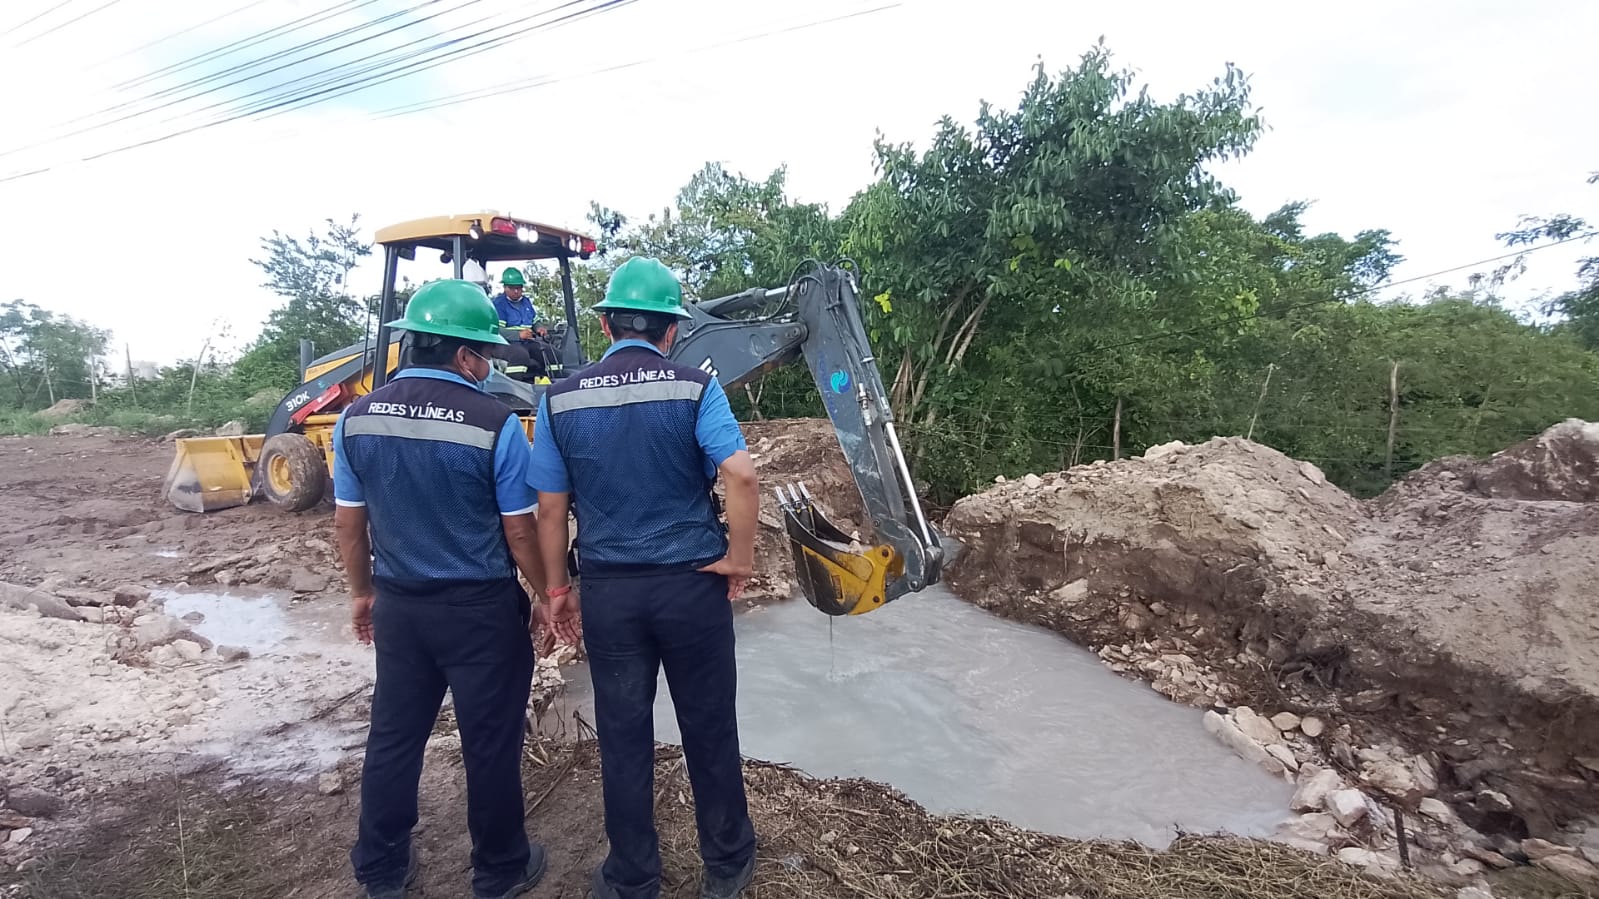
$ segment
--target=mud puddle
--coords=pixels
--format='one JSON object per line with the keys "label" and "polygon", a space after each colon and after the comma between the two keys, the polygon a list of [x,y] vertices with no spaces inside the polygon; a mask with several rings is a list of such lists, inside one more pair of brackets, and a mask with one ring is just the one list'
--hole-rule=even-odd
{"label": "mud puddle", "polygon": [[154,591],[166,613],[184,620],[194,632],[220,646],[247,649],[247,658],[218,670],[209,678],[220,700],[204,729],[192,734],[190,746],[196,752],[227,759],[230,770],[239,775],[307,775],[329,770],[349,751],[363,744],[367,724],[364,702],[374,678],[372,650],[355,642],[348,631],[347,605],[332,596],[294,604],[284,593],[236,587],[220,591],[181,589]]}
{"label": "mud puddle", "polygon": [[[787,762],[817,777],[863,777],[891,784],[933,811],[994,815],[1026,827],[1077,838],[1128,838],[1163,847],[1181,830],[1267,837],[1288,819],[1292,787],[1233,755],[1202,730],[1201,711],[1172,703],[1141,684],[1118,677],[1088,652],[1044,630],[999,619],[936,588],[859,619],[829,620],[800,600],[771,606],[737,617],[741,746],[745,755]],[[568,694],[554,712],[564,718],[575,708],[591,719],[592,692],[587,670],[568,669]],[[679,737],[664,676],[658,683],[656,737],[674,743]]]}

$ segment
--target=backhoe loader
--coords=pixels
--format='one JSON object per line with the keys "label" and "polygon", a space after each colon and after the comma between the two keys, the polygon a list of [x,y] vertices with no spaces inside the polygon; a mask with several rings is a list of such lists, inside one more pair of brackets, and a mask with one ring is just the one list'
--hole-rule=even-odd
{"label": "backhoe loader", "polygon": [[[856,279],[848,267],[808,263],[784,287],[756,289],[686,305],[692,317],[682,322],[668,358],[709,371],[728,391],[802,356],[812,374],[870,518],[873,542],[862,546],[825,517],[802,482],[776,488],[800,587],[810,604],[830,615],[860,615],[939,581],[944,557],[940,538],[920,506],[860,314]],[[287,511],[304,511],[323,500],[333,456],[332,430],[341,411],[357,398],[380,387],[407,362],[407,344],[381,325],[372,344],[357,344],[312,361],[301,382],[277,407],[263,435],[180,439],[163,490],[180,510],[205,512],[246,504],[259,495]],[[396,289],[400,260],[414,260],[420,249],[438,250],[459,279],[468,260],[480,263],[554,259],[560,267],[565,319],[549,329],[549,379],[573,376],[589,363],[578,336],[578,313],[571,279],[571,259],[587,259],[596,249],[592,237],[492,212],[415,220],[378,230],[376,241],[385,251],[379,322],[391,322],[401,314]],[[518,414],[531,441],[538,401],[547,384],[516,380],[495,369],[483,386]]]}

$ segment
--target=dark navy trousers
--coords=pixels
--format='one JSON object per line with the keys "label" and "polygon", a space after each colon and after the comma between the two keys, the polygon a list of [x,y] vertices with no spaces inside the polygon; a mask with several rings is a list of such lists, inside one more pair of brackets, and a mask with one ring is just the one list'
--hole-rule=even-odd
{"label": "dark navy trousers", "polygon": [[522,876],[531,853],[524,823],[521,760],[534,659],[529,629],[530,600],[515,578],[502,581],[400,585],[379,583],[373,617],[377,672],[362,779],[359,836],[350,856],[358,883],[372,887],[398,886],[404,878],[410,855],[410,835],[418,820],[418,790],[425,748],[448,686],[462,739],[475,891],[490,894],[503,893]]}
{"label": "dark navy trousers", "polygon": [[701,855],[708,872],[721,877],[735,877],[755,854],[755,836],[747,810],[736,717],[736,668],[732,614],[725,576],[688,571],[638,576],[583,576],[581,595],[582,629],[594,687],[596,727],[601,755],[606,830],[611,849],[603,867],[606,884],[622,899],[656,899],[660,893],[661,864],[654,815],[654,707],[658,672],[663,668],[678,720],[695,806]]}

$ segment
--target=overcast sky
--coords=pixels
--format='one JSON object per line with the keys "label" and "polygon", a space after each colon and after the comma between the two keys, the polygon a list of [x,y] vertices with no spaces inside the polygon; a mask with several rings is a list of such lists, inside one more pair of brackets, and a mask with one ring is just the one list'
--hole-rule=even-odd
{"label": "overcast sky", "polygon": [[[924,144],[941,114],[970,122],[981,99],[1012,106],[1040,56],[1052,71],[1071,67],[1099,36],[1164,99],[1205,85],[1231,61],[1248,73],[1270,129],[1251,156],[1220,171],[1258,214],[1295,199],[1315,203],[1305,220],[1314,232],[1390,228],[1407,260],[1394,277],[1411,278],[1504,252],[1494,237],[1526,213],[1571,212],[1599,222],[1599,188],[1584,181],[1599,165],[1599,124],[1586,63],[1599,30],[1599,4],[1578,0],[1313,4],[1155,2],[1096,4],[1043,0],[815,0],[641,0],[407,77],[260,120],[247,118],[84,162],[78,160],[217,119],[270,86],[413,39],[418,47],[513,22],[559,5],[553,0],[219,0],[196,14],[174,14],[175,0],[73,0],[31,24],[16,26],[61,0],[12,0],[0,18],[0,176],[47,170],[0,183],[0,301],[20,297],[104,326],[140,360],[191,358],[209,334],[228,328],[227,348],[238,349],[277,303],[249,260],[272,228],[299,235],[325,218],[360,212],[368,229],[399,219],[487,208],[579,226],[592,199],[637,216],[662,207],[707,159],[756,177],[787,164],[792,195],[838,208],[871,180],[873,133]],[[390,14],[389,26],[431,15],[427,22],[341,50],[380,27],[319,43],[327,57],[260,77],[220,76],[185,92],[158,92]],[[1532,269],[1508,294],[1519,303],[1571,286],[1579,245],[1534,254]],[[161,69],[332,8],[325,20],[184,69]],[[402,116],[385,112],[518,82],[542,86]],[[376,266],[359,272],[358,293],[377,290]],[[769,34],[856,12],[852,18]]]}

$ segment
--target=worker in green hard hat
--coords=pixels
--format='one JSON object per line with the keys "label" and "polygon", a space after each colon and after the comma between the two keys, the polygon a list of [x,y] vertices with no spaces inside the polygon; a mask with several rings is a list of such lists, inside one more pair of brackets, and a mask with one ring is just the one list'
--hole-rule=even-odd
{"label": "worker in green hard hat", "polygon": [[536,497],[525,478],[531,452],[521,421],[505,404],[479,388],[491,369],[486,353],[503,344],[493,305],[477,285],[464,279],[428,282],[411,299],[403,317],[386,326],[409,333],[411,366],[399,371],[388,384],[353,402],[340,417],[333,434],[335,527],[351,595],[351,619],[358,640],[376,645],[376,681],[361,784],[359,834],[350,855],[356,878],[369,897],[402,898],[418,873],[410,836],[418,820],[418,786],[425,748],[447,688],[452,695],[466,759],[467,801],[476,897],[515,897],[533,888],[546,870],[545,850],[527,835],[520,764],[534,660],[531,632],[545,619],[544,603],[535,608],[518,580],[518,571],[540,597],[547,591],[534,514]]}
{"label": "worker in green hard hat", "polygon": [[529,298],[525,296],[525,276],[518,267],[506,267],[501,276],[502,292],[494,297],[493,301],[500,328],[516,330],[516,336],[499,356],[507,361],[506,375],[521,380],[533,381],[548,374],[549,347],[543,340],[547,335],[546,327],[538,323],[538,311]]}
{"label": "worker in green hard hat", "polygon": [[[740,596],[752,573],[758,501],[757,473],[724,391],[711,372],[667,359],[680,320],[689,319],[678,278],[658,260],[634,257],[617,268],[597,309],[612,344],[599,362],[549,387],[538,409],[529,478],[538,492],[540,540],[549,579],[549,616],[556,636],[575,640],[577,604],[564,562],[568,544],[568,509],[575,511],[577,568],[582,580],[581,623],[593,684],[609,853],[590,881],[594,899],[654,899],[661,894],[661,864],[654,818],[654,702],[658,673],[663,666],[677,716],[694,798],[702,863],[700,899],[734,899],[753,877],[756,843],[742,779],[736,710],[736,668],[731,601]],[[713,490],[719,479],[725,484],[726,524]]]}

